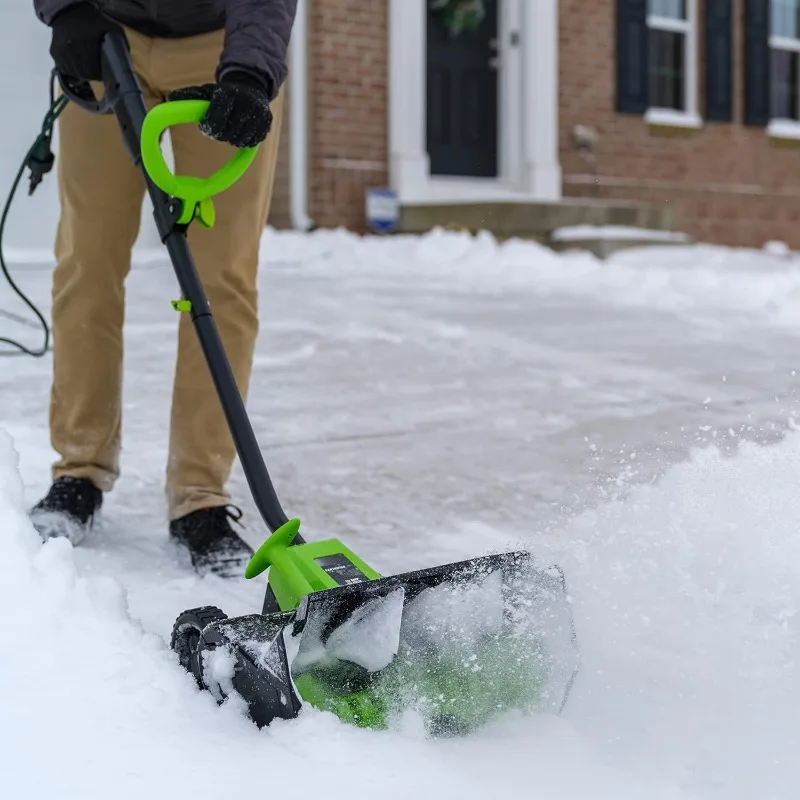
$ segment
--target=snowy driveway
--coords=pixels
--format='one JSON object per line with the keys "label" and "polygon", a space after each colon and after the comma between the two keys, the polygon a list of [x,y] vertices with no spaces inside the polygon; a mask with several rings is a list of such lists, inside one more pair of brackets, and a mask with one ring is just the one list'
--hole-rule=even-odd
{"label": "snowy driveway", "polygon": [[[542,248],[514,242],[499,248],[488,237],[475,243],[458,234],[433,234],[422,239],[362,240],[340,232],[321,232],[312,237],[266,234],[261,282],[262,326],[249,403],[254,425],[285,508],[301,517],[310,535],[352,535],[366,555],[392,570],[416,567],[435,559],[472,555],[473,538],[457,534],[461,527],[484,523],[502,536],[523,537],[596,500],[621,480],[648,480],[699,443],[736,436],[770,439],[789,422],[798,382],[793,370],[800,362],[800,263],[766,255],[706,248],[628,252],[606,265],[584,255],[558,257]],[[123,477],[107,508],[117,529],[146,527],[155,540],[163,535],[162,489],[169,396],[174,358],[174,279],[165,261],[135,264],[128,285]],[[4,358],[0,386],[4,402],[0,422],[23,440],[23,468],[32,499],[45,488],[50,454],[46,431],[49,372],[47,362]],[[31,268],[15,275],[46,307],[49,293],[46,270]],[[236,473],[236,499],[251,511],[243,478]],[[21,309],[0,286],[0,308]],[[25,329],[5,321],[7,331],[37,343]],[[262,539],[257,521],[251,516],[253,544]]]}
{"label": "snowy driveway", "polygon": [[[262,330],[248,406],[286,512],[301,517],[308,537],[341,536],[381,571],[398,571],[468,556],[520,542],[560,558],[574,594],[585,669],[566,717],[601,753],[653,779],[728,800],[790,797],[800,772],[790,761],[789,708],[797,717],[799,645],[790,621],[800,584],[786,564],[797,554],[792,486],[800,486],[796,443],[722,462],[712,455],[670,471],[693,448],[713,442],[734,450],[742,440],[775,442],[793,422],[800,357],[800,260],[787,256],[699,247],[625,253],[604,264],[584,255],[557,256],[534,245],[438,233],[419,239],[363,240],[338,231],[306,235],[268,233],[263,243]],[[174,346],[174,279],[163,259],[136,263],[128,284],[123,478],[105,508],[105,527],[73,556],[82,574],[114,575],[128,591],[131,614],[149,630],[166,637],[176,614],[187,607],[214,602],[232,615],[259,607],[261,584],[225,585],[189,577],[165,547],[162,484]],[[16,441],[29,504],[45,489],[51,457],[46,430],[49,363],[4,357],[0,361],[0,424]],[[16,270],[20,284],[47,308],[49,290],[47,270],[33,266]],[[737,510],[723,531],[750,520],[770,554],[762,563],[747,531],[725,538],[713,521]],[[247,538],[256,546],[264,539],[238,471],[232,485],[249,523]],[[0,317],[0,330],[36,345],[35,334]],[[664,485],[624,499],[631,487],[667,474]],[[572,797],[572,784],[555,782],[546,797]],[[570,733],[556,768],[573,769]],[[753,490],[742,495],[730,470],[741,469]],[[0,286],[0,309],[21,310]],[[767,570],[749,584],[745,561]],[[690,716],[707,688],[710,692],[696,722]],[[730,708],[743,691],[751,694],[741,708]],[[736,643],[751,646],[748,657],[737,652]]]}

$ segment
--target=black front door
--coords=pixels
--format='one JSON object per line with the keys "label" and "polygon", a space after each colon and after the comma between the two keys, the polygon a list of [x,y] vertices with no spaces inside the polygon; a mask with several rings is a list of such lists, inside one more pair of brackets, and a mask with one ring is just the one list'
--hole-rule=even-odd
{"label": "black front door", "polygon": [[475,30],[465,30],[453,37],[445,25],[441,13],[428,7],[427,24],[427,142],[431,174],[455,176],[496,177],[498,172],[497,140],[498,136],[498,70],[493,63],[497,56],[498,14],[498,0],[484,0],[486,15]]}

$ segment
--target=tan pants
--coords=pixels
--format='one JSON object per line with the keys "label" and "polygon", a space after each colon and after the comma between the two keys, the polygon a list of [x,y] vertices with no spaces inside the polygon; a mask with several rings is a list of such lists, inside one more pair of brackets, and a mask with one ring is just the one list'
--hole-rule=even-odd
{"label": "tan pants", "polygon": [[[53,298],[54,371],[50,411],[51,442],[60,458],[53,466],[53,475],[87,476],[103,491],[111,490],[120,473],[121,411],[123,356],[124,283],[130,268],[132,247],[137,239],[145,190],[144,180],[125,152],[116,118],[95,116],[70,104],[60,117],[58,170],[61,216],[57,232]],[[258,329],[256,285],[259,243],[269,212],[283,105],[283,92],[273,104],[274,126],[249,171],[230,189],[215,198],[216,224],[211,230],[192,224],[189,235],[190,246],[242,396],[247,397],[253,351]],[[169,515],[175,518],[202,507],[229,503],[225,488],[235,456],[235,449],[189,315],[180,315],[177,365],[174,378],[166,488]],[[171,89],[213,81],[223,43],[223,32],[176,40],[153,40],[126,29],[132,57],[149,108],[165,99]],[[195,125],[180,125],[170,131],[177,173],[208,176],[231,157],[234,148],[206,138]]]}

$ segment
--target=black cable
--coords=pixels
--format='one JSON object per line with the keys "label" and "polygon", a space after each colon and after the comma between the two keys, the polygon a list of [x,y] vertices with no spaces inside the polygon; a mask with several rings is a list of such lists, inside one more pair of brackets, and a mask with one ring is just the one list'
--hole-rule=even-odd
{"label": "black cable", "polygon": [[[0,220],[0,270],[11,288],[17,295],[32,311],[39,321],[44,333],[44,346],[38,350],[33,350],[10,338],[0,337],[0,342],[15,349],[0,351],[0,356],[27,355],[34,357],[41,357],[51,350],[50,343],[50,329],[46,320],[37,307],[16,284],[12,277],[5,261],[2,244],[8,215],[21,180],[26,169],[31,170],[29,196],[33,194],[45,174],[51,170],[54,162],[51,146],[54,125],[57,119],[69,102],[63,95],[55,99],[55,71],[51,76],[50,96],[50,107],[44,119],[41,132],[27,153],[15,178]],[[35,324],[9,312],[0,312],[4,316],[31,325]]]}

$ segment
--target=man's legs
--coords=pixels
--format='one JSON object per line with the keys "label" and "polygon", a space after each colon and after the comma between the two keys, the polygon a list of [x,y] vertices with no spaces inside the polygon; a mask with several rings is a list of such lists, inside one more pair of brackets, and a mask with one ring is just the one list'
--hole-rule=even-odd
{"label": "man's legs", "polygon": [[[247,397],[254,346],[258,332],[257,283],[259,244],[269,213],[283,104],[282,93],[272,105],[274,126],[249,170],[234,186],[214,198],[216,221],[213,229],[205,229],[195,223],[189,228],[189,244],[240,392]],[[178,358],[175,373],[166,493],[171,521],[208,508],[218,509],[216,515],[193,514],[190,525],[201,518],[215,520],[220,537],[226,535],[227,523],[219,520],[221,508],[230,502],[225,486],[237,453],[190,317],[183,314],[179,324]],[[154,63],[157,90],[166,93],[177,88],[212,82],[224,42],[222,32],[187,39],[157,42]],[[195,125],[170,129],[177,173],[207,177],[226,163],[237,151],[232,147],[205,137]]]}
{"label": "man's legs", "polygon": [[[110,491],[119,473],[124,302],[124,282],[130,268],[131,250],[139,231],[141,207],[145,188],[143,178],[126,153],[115,116],[95,116],[70,103],[59,118],[59,147],[57,172],[61,212],[55,246],[56,266],[53,279],[53,374],[50,409],[51,442],[60,457],[51,470],[57,485],[33,516],[42,535],[65,535],[77,541],[83,531],[44,511],[68,511],[82,523],[88,523],[101,498],[99,491]],[[143,79],[148,106],[155,103],[156,97],[146,89],[150,40],[127,30],[133,62]],[[102,86],[94,87],[102,95]]]}

